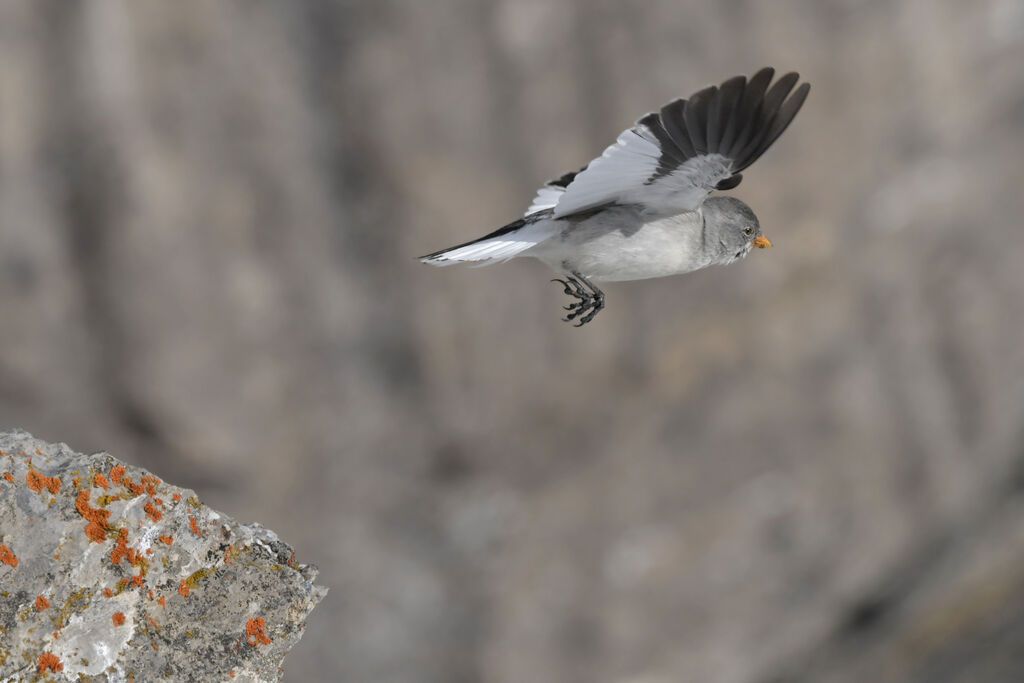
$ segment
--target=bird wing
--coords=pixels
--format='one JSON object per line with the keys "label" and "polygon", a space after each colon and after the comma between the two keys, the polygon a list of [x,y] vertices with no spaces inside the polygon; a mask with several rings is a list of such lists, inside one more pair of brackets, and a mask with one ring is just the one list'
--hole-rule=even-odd
{"label": "bird wing", "polygon": [[800,109],[808,94],[810,84],[804,83],[793,91],[800,75],[789,72],[770,86],[775,70],[769,67],[759,71],[749,79],[739,76],[701,90],[688,99],[678,99],[641,118],[598,157],[579,172],[568,174],[542,187],[527,213],[553,208],[553,218],[562,218],[612,203],[642,205],[648,214],[669,215],[696,210],[712,190],[731,189],[740,183],[742,171],[759,158],[783,132]]}
{"label": "bird wing", "polygon": [[539,211],[555,207],[568,186],[580,171],[572,171],[564,174],[558,178],[547,182],[545,185],[538,189],[536,196],[524,215],[528,216]]}
{"label": "bird wing", "polygon": [[529,216],[539,211],[554,208],[558,203],[565,191],[565,187],[550,184],[546,184],[538,189],[536,196],[524,214],[524,216]]}

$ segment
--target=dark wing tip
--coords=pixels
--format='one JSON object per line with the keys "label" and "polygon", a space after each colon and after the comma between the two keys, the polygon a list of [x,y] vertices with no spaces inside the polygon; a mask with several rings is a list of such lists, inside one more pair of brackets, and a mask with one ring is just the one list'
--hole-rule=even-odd
{"label": "dark wing tip", "polygon": [[744,112],[751,117],[745,123],[743,132],[733,143],[727,155],[732,159],[735,171],[741,171],[756,161],[774,142],[788,126],[799,111],[807,97],[810,86],[806,82],[793,90],[799,78],[799,73],[790,72],[778,79],[771,87],[755,95],[761,95],[751,99],[752,105],[750,111]]}
{"label": "dark wing tip", "polygon": [[694,94],[687,102],[683,114],[686,129],[697,155],[707,154],[708,150],[708,143],[706,132],[711,107],[718,90],[717,86],[709,86]]}
{"label": "dark wing tip", "polygon": [[773,67],[767,66],[759,70],[752,79],[752,80],[756,78],[758,79],[763,77],[770,81],[774,75],[775,71]]}
{"label": "dark wing tip", "polygon": [[688,102],[684,99],[676,99],[661,108],[659,116],[662,126],[680,152],[679,157],[683,160],[696,156],[693,143],[687,130],[684,118],[684,112]]}
{"label": "dark wing tip", "polygon": [[722,83],[718,91],[716,105],[713,116],[708,119],[708,140],[710,152],[720,152],[728,149],[737,132],[736,124],[738,107],[747,83],[746,76],[737,76]]}
{"label": "dark wing tip", "polygon": [[750,163],[763,154],[787,128],[802,107],[808,95],[810,88],[810,83],[804,83],[781,105],[776,116],[759,147],[755,150],[756,154]]}
{"label": "dark wing tip", "polygon": [[564,174],[558,178],[549,181],[544,184],[547,186],[552,186],[556,187],[567,188],[578,174],[587,168],[586,165],[577,171],[571,171]]}
{"label": "dark wing tip", "polygon": [[715,189],[721,191],[733,189],[741,183],[743,177],[742,174],[737,173],[721,181],[716,185]]}
{"label": "dark wing tip", "polygon": [[685,153],[676,144],[662,122],[661,116],[657,113],[649,113],[637,121],[637,125],[645,127],[654,137],[657,142],[661,155],[659,161],[659,170],[667,172],[686,161]]}
{"label": "dark wing tip", "polygon": [[[725,190],[738,186],[741,181],[740,172],[759,158],[791,123],[806,99],[810,86],[804,83],[796,87],[800,77],[797,72],[787,72],[772,83],[775,71],[772,67],[764,67],[748,79],[740,75],[724,81],[717,89],[706,89],[697,95],[711,91],[707,105],[685,118],[687,129],[694,139],[694,147],[701,147],[710,153],[718,153],[731,159],[735,175],[719,182],[714,189]],[[693,133],[695,126],[705,136],[699,140]],[[691,105],[695,100],[700,104],[701,99],[695,95],[687,106],[687,115]],[[704,114],[708,117],[702,121],[699,114]]]}

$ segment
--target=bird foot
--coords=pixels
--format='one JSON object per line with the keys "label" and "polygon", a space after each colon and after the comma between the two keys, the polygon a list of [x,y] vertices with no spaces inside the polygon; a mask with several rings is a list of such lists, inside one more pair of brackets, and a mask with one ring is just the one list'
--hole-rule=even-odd
{"label": "bird foot", "polygon": [[605,294],[577,272],[573,272],[573,276],[562,279],[557,278],[552,280],[563,285],[564,293],[578,300],[565,306],[562,308],[570,313],[562,320],[566,322],[575,322],[574,326],[579,327],[591,321],[605,307]]}

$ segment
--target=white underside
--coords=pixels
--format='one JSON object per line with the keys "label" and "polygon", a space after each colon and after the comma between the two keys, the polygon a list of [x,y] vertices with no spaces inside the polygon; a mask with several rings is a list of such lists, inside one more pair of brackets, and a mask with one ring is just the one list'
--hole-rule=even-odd
{"label": "white underside", "polygon": [[684,273],[702,268],[710,264],[703,251],[703,218],[699,212],[689,212],[666,218],[646,219],[633,208],[623,207],[604,211],[574,224],[566,223],[566,228],[557,235],[519,254],[537,258],[558,272],[570,273],[575,271],[595,281],[620,281],[653,278]]}

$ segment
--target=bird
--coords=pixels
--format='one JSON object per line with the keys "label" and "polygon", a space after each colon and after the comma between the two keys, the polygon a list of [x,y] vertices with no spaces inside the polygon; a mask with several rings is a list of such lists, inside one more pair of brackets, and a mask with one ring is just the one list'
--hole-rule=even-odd
{"label": "bird", "polygon": [[595,282],[627,281],[675,275],[741,260],[754,248],[772,247],[751,207],[736,197],[709,194],[738,187],[744,171],[776,141],[803,106],[811,86],[792,71],[772,82],[776,70],[765,66],[749,78],[740,75],[703,89],[685,99],[676,99],[639,119],[599,156],[578,171],[566,173],[542,186],[522,217],[482,237],[420,257],[420,261],[437,267],[467,262],[483,266],[529,256],[547,264],[559,277],[553,278],[574,301],[563,307],[568,313],[562,319],[581,328],[605,308],[605,295]]}

